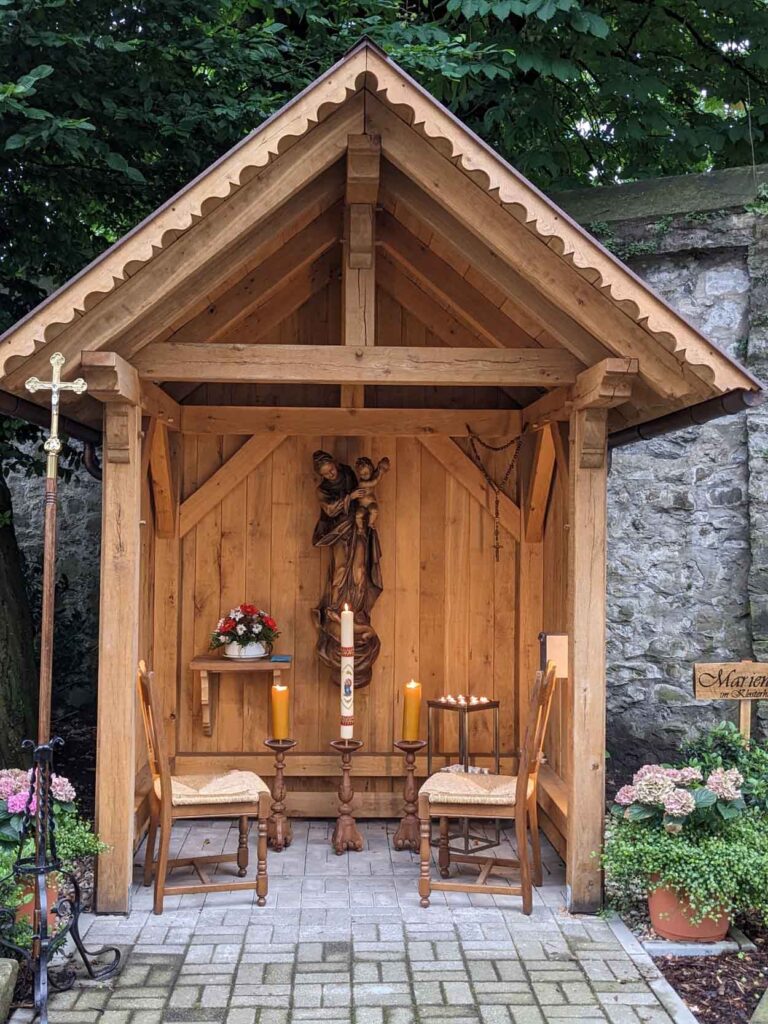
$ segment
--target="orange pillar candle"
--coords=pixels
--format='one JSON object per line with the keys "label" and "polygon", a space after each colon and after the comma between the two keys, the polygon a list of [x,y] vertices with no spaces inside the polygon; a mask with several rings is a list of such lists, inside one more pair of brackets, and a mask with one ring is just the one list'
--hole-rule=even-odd
{"label": "orange pillar candle", "polygon": [[272,739],[279,740],[289,739],[289,689],[287,685],[276,683],[271,688]]}
{"label": "orange pillar candle", "polygon": [[422,685],[418,682],[412,680],[405,684],[403,692],[403,714],[402,741],[414,742],[419,740],[419,729],[422,694]]}

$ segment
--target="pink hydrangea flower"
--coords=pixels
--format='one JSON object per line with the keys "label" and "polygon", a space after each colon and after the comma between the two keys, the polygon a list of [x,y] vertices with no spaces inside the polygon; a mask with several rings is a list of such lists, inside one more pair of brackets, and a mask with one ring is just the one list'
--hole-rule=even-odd
{"label": "pink hydrangea flower", "polygon": [[684,767],[679,769],[675,768],[667,769],[667,775],[673,782],[680,786],[686,786],[704,780],[700,769],[695,767]]}
{"label": "pink hydrangea flower", "polygon": [[[7,802],[7,808],[9,812],[13,814],[24,813],[27,807],[28,793],[15,793],[8,797]],[[30,813],[36,813],[36,798],[33,796],[30,807]]]}
{"label": "pink hydrangea flower", "polygon": [[734,768],[726,770],[721,767],[713,771],[706,780],[706,787],[716,794],[719,799],[727,801],[738,799],[741,795],[741,786],[744,780],[740,772]]}
{"label": "pink hydrangea flower", "polygon": [[689,791],[680,788],[676,788],[664,799],[664,809],[667,814],[673,817],[686,817],[695,810],[696,804],[694,797]]}
{"label": "pink hydrangea flower", "polygon": [[662,768],[660,773],[647,774],[638,781],[636,776],[634,782],[634,787],[637,801],[644,804],[663,804],[665,800],[675,789],[674,783],[667,776]]}
{"label": "pink hydrangea flower", "polygon": [[22,769],[5,769],[0,771],[0,800],[7,800],[12,795],[28,791],[29,787],[29,772]]}
{"label": "pink hydrangea flower", "polygon": [[637,800],[635,788],[631,785],[625,785],[616,793],[615,800],[616,803],[622,806],[629,806]]}
{"label": "pink hydrangea flower", "polygon": [[75,789],[68,779],[64,777],[52,774],[51,779],[51,792],[54,799],[62,803],[72,803],[76,797]]}

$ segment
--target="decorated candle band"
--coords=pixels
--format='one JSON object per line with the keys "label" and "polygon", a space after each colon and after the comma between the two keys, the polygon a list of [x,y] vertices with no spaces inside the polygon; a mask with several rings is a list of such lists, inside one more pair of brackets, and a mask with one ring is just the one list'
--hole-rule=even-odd
{"label": "decorated candle band", "polygon": [[355,651],[353,646],[351,647],[345,647],[341,646],[340,651],[341,657],[354,658]]}

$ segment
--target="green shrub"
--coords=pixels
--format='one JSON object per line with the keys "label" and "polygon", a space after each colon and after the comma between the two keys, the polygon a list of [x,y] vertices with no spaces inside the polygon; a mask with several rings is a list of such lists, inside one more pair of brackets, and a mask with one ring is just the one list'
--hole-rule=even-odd
{"label": "green shrub", "polygon": [[749,742],[745,741],[735,724],[723,721],[695,740],[685,745],[681,752],[681,763],[699,767],[705,775],[720,767],[727,769],[736,768],[744,778],[742,793],[747,806],[754,806],[768,812],[768,743],[753,740]]}
{"label": "green shrub", "polygon": [[724,822],[717,829],[703,828],[686,829],[679,833],[669,833],[661,826],[615,818],[609,821],[603,858],[608,889],[618,893],[620,902],[622,893],[642,891],[646,893],[665,885],[687,896],[693,909],[693,921],[717,917],[724,911],[731,915],[737,912],[753,911],[764,919],[768,918],[768,818],[755,809],[730,822]]}

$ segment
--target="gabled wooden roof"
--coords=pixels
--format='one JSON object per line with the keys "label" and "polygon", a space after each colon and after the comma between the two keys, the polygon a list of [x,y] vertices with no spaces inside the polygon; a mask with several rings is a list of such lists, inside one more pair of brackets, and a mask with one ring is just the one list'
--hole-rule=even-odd
{"label": "gabled wooden roof", "polygon": [[[365,39],[325,74],[0,338],[0,387],[22,395],[25,377],[43,371],[53,346],[66,354],[68,372],[74,375],[83,349],[115,350],[131,361],[148,343],[190,338],[210,305],[247,292],[247,273],[262,279],[265,269],[276,277],[292,246],[303,255],[308,231],[318,242],[316,257],[328,253],[334,237],[318,240],[344,193],[343,164],[350,135],[365,133],[381,136],[381,273],[390,275],[390,288],[414,289],[428,298],[421,317],[437,317],[454,301],[458,320],[473,329],[480,343],[565,348],[585,368],[611,355],[639,360],[641,384],[614,424],[636,423],[740,389],[759,391],[760,382],[700,333],[622,263],[487,146],[375,46]],[[436,290],[438,273],[456,282]],[[339,215],[337,239],[344,233]],[[331,273],[332,255],[324,255]]]}

